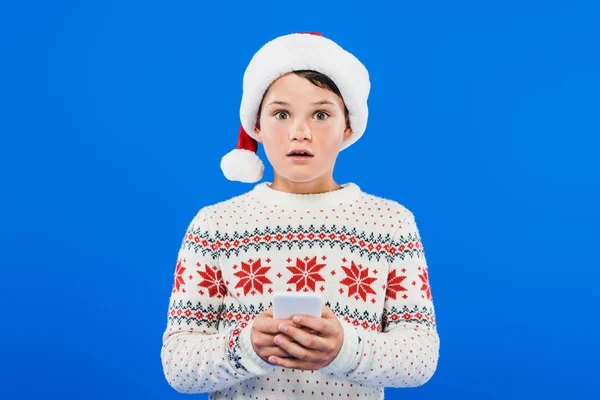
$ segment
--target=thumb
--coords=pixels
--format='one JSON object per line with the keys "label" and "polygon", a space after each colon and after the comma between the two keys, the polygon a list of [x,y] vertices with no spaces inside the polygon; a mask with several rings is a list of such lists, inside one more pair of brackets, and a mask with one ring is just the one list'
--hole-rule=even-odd
{"label": "thumb", "polygon": [[333,318],[337,318],[333,312],[330,308],[326,306],[322,306],[322,317],[328,319]]}

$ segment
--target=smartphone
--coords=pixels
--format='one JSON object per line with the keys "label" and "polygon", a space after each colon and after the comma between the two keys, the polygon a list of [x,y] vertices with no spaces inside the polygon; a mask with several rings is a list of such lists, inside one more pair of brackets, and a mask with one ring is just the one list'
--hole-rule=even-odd
{"label": "smartphone", "polygon": [[273,297],[273,319],[289,319],[298,314],[314,316],[315,317],[321,317],[322,309],[322,300],[321,295],[317,293],[291,292],[276,292]]}

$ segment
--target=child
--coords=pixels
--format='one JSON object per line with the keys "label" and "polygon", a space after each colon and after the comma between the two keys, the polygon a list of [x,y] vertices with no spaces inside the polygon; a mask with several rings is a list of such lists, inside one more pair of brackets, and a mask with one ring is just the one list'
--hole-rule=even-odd
{"label": "child", "polygon": [[[255,153],[260,141],[274,170],[273,182],[256,184],[252,190],[226,201],[202,208],[188,226],[178,256],[161,356],[166,379],[173,388],[182,393],[211,392],[210,399],[289,399],[312,395],[339,397],[383,398],[385,387],[417,387],[429,381],[437,367],[439,343],[424,251],[413,213],[397,202],[367,194],[354,183],[338,184],[333,179],[334,165],[339,152],[357,141],[365,131],[368,113],[366,101],[371,87],[367,70],[359,60],[332,41],[317,33],[297,33],[273,39],[256,53],[245,71],[240,115],[242,124],[237,148],[222,158],[221,168],[228,179],[251,183],[262,179],[263,164]],[[273,293],[280,291],[317,292],[323,297],[322,318],[300,315],[292,320],[273,320],[271,305]]]}

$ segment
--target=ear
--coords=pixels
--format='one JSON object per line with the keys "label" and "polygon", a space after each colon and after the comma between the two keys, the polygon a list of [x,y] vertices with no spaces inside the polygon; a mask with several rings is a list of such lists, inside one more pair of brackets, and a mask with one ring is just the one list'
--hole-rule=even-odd
{"label": "ear", "polygon": [[254,130],[254,132],[256,136],[256,141],[262,144],[263,143],[261,134],[260,125],[258,119],[257,119]]}
{"label": "ear", "polygon": [[347,127],[344,131],[343,138],[343,142],[349,140],[353,133],[352,129],[349,127]]}

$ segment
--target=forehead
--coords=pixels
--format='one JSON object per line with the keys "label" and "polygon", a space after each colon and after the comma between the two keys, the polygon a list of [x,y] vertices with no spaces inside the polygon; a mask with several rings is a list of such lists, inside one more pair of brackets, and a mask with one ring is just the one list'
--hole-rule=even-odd
{"label": "forehead", "polygon": [[341,98],[331,91],[327,89],[319,87],[315,85],[307,79],[293,73],[289,73],[280,77],[273,82],[265,94],[265,104],[275,101],[280,101],[292,104],[295,103],[311,103],[326,100],[334,103],[340,107],[342,103]]}

